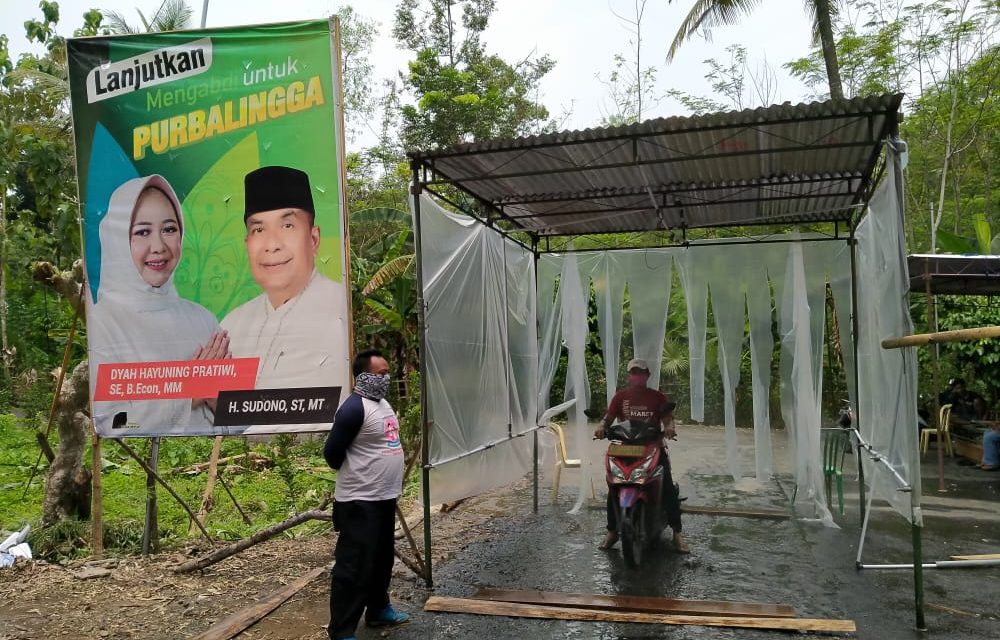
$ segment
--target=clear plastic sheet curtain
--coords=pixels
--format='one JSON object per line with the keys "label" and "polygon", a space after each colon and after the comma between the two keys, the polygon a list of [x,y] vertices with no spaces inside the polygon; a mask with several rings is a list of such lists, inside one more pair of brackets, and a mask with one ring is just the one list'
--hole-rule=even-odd
{"label": "clear plastic sheet curtain", "polygon": [[538,347],[535,276],[535,260],[532,252],[508,240],[504,245],[506,275],[505,273],[507,315],[506,330],[506,342],[510,359],[509,386],[512,435],[518,435],[534,428],[538,409],[536,395],[538,387]]}
{"label": "clear plastic sheet curtain", "polygon": [[711,246],[698,250],[699,262],[707,273],[714,320],[716,328],[718,366],[723,386],[724,419],[727,469],[734,480],[742,477],[742,473],[736,428],[735,401],[735,391],[739,382],[744,340],[745,314],[745,281],[748,265],[744,255],[748,247],[735,246]]}
{"label": "clear plastic sheet curtain", "polygon": [[[734,394],[746,345],[745,325],[749,324],[753,405],[755,476],[763,482],[773,473],[769,407],[772,341],[772,300],[779,310],[781,408],[792,442],[799,501],[812,502],[819,520],[832,524],[823,488],[820,441],[822,372],[827,317],[826,284],[832,289],[845,366],[850,377],[856,366],[862,391],[856,406],[864,435],[908,479],[915,468],[915,364],[911,351],[882,352],[881,338],[909,333],[899,197],[892,168],[871,204],[871,212],[857,231],[859,358],[855,364],[851,344],[851,301],[850,250],[847,243],[806,237],[790,244],[705,246],[537,256],[537,267],[531,252],[468,218],[448,213],[426,198],[422,199],[422,261],[427,309],[426,358],[433,496],[439,501],[470,495],[525,475],[531,466],[531,437],[515,437],[533,428],[539,414],[546,409],[561,354],[568,356],[564,399],[577,401],[567,412],[570,455],[584,460],[577,509],[600,472],[584,411],[591,403],[586,361],[588,299],[594,294],[609,395],[614,392],[621,368],[624,302],[627,290],[635,353],[659,372],[674,264],[678,269],[687,302],[692,420],[703,421],[707,306],[711,294],[719,346],[719,368],[723,378],[727,467],[737,479],[743,472],[736,442]],[[869,477],[877,494],[908,514],[910,500],[874,468]]]}
{"label": "clear plastic sheet curtain", "polygon": [[632,321],[633,347],[634,357],[646,360],[650,367],[649,387],[659,388],[663,347],[673,278],[671,249],[652,250],[620,252],[617,257],[621,261],[623,275],[629,289],[629,308]]}
{"label": "clear plastic sheet curtain", "polygon": [[426,196],[420,198],[421,262],[426,310],[425,355],[430,460],[432,501],[445,502],[485,491],[525,476],[532,464],[532,437],[513,437],[533,427],[537,411],[537,337],[536,332],[534,260],[532,253],[468,217],[447,212]]}
{"label": "clear plastic sheet curtain", "polygon": [[916,404],[916,350],[912,348],[886,350],[881,348],[881,340],[912,334],[913,328],[908,309],[908,276],[905,259],[905,243],[903,234],[901,160],[890,144],[887,152],[886,175],[870,201],[868,214],[857,229],[859,331],[857,364],[859,381],[858,424],[863,436],[884,459],[913,488],[911,493],[899,492],[899,484],[885,467],[864,456],[865,478],[875,499],[885,500],[904,517],[922,524],[919,508],[920,482]]}
{"label": "clear plastic sheet curtain", "polygon": [[786,271],[782,283],[780,332],[782,337],[781,348],[781,403],[784,420],[791,440],[795,466],[796,499],[813,505],[815,518],[827,526],[836,526],[826,503],[821,448],[820,382],[816,374],[816,360],[822,356],[814,353],[815,345],[813,332],[815,312],[810,309],[810,298],[802,243],[796,242],[789,247]]}
{"label": "clear plastic sheet curtain", "polygon": [[538,349],[538,374],[537,409],[540,414],[549,408],[551,391],[560,358],[562,329],[562,306],[557,295],[557,285],[562,268],[562,257],[550,254],[544,254],[539,257],[537,264],[537,310],[539,334]]}
{"label": "clear plastic sheet curtain", "polygon": [[606,385],[606,397],[609,401],[616,390],[623,329],[625,283],[618,257],[614,253],[604,252],[599,255],[591,272],[591,278],[597,307],[599,334],[602,347]]}
{"label": "clear plastic sheet curtain", "polygon": [[773,457],[770,421],[771,370],[774,347],[772,303],[771,289],[768,278],[768,264],[762,260],[756,260],[750,267],[747,274],[747,312],[749,323],[749,337],[751,357],[751,382],[752,386],[755,471],[757,481],[763,483],[773,476]]}
{"label": "clear plastic sheet curtain", "polygon": [[[548,420],[543,417],[550,408],[550,399],[552,387],[558,367],[562,348],[562,306],[559,295],[558,286],[563,260],[561,255],[543,254],[538,257],[536,268],[538,346],[537,379],[538,383],[537,396],[538,425],[544,425]],[[539,464],[549,465],[556,460],[556,446],[555,435],[547,430],[540,430]]]}
{"label": "clear plastic sheet curtain", "polygon": [[687,305],[689,356],[690,410],[692,421],[704,422],[704,385],[708,298],[707,293],[707,276],[698,261],[699,252],[704,248],[692,248],[682,251],[676,260]]}
{"label": "clear plastic sheet curtain", "polygon": [[[577,254],[571,252],[564,257],[560,279],[560,301],[563,308],[562,321],[563,342],[567,350],[567,367],[564,399],[577,401],[567,411],[567,434],[568,446],[579,452],[587,451],[591,436],[584,411],[589,407],[590,390],[585,358],[587,339],[589,333],[588,318],[589,277],[582,273]],[[594,472],[593,456],[581,455],[581,469],[578,498],[570,513],[575,513],[581,508],[585,497],[585,488]],[[589,274],[593,261],[592,255],[585,266]]]}

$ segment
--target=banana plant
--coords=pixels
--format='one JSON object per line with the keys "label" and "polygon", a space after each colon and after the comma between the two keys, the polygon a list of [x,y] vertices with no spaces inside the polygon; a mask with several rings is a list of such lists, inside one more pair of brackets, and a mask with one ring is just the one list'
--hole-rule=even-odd
{"label": "banana plant", "polygon": [[983,212],[973,214],[972,221],[975,236],[975,242],[961,236],[939,229],[937,233],[938,247],[944,253],[980,255],[1000,255],[1000,233],[993,235],[989,220]]}

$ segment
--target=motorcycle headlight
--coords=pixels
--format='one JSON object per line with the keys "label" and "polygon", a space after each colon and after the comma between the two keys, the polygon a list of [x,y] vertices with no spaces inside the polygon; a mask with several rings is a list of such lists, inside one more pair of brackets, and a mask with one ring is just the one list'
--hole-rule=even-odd
{"label": "motorcycle headlight", "polygon": [[644,480],[646,476],[647,472],[645,466],[640,466],[632,471],[629,478],[629,482],[640,482]]}
{"label": "motorcycle headlight", "polygon": [[621,469],[615,464],[611,463],[609,466],[612,475],[615,479],[620,481],[625,482],[625,477]]}

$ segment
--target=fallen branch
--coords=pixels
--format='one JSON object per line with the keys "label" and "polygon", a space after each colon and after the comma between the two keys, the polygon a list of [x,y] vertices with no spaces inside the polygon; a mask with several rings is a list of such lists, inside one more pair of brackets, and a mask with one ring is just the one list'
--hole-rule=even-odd
{"label": "fallen branch", "polygon": [[450,503],[445,503],[441,505],[440,510],[441,513],[448,513],[455,510],[459,506],[466,500],[463,498]]}
{"label": "fallen branch", "polygon": [[331,499],[328,495],[317,509],[304,512],[295,515],[282,522],[262,530],[247,538],[218,549],[205,556],[188,561],[175,568],[174,572],[180,574],[203,569],[259,543],[265,541],[286,530],[310,520],[330,520],[331,516],[327,509]]}
{"label": "fallen branch", "polygon": [[[219,466],[237,462],[245,458],[250,466],[255,466],[258,468],[265,468],[272,465],[271,459],[259,453],[251,452],[249,453],[239,454],[218,459],[215,464]],[[187,474],[198,473],[210,469],[212,462],[197,463],[183,468],[178,467],[170,470],[169,474],[178,474],[183,473]]]}
{"label": "fallen branch", "polygon": [[414,573],[417,577],[424,578],[426,574],[422,566],[417,564],[415,561],[402,554],[398,549],[394,549],[394,553],[397,558]]}
{"label": "fallen branch", "polygon": [[246,514],[238,502],[222,476],[218,476],[218,481],[231,500],[234,506],[242,518],[246,525],[252,524],[250,517]]}

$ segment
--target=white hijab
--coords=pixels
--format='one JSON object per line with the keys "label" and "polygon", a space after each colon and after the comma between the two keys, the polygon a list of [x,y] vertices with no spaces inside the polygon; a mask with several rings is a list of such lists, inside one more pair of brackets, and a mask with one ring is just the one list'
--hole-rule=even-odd
{"label": "white hijab", "polygon": [[[132,258],[130,240],[132,220],[139,197],[147,188],[157,188],[165,194],[175,209],[180,229],[184,229],[182,210],[175,192],[162,176],[153,175],[130,180],[119,186],[111,196],[107,213],[100,223],[101,265],[96,302],[91,304],[88,296],[88,338],[92,381],[97,381],[97,365],[109,363],[142,362],[189,359],[197,348],[204,345],[219,326],[215,317],[204,307],[179,297],[173,282],[173,273],[161,287],[153,287],[143,280]],[[103,401],[94,403],[95,424],[100,435],[117,437],[155,433],[191,433],[191,427],[205,427],[208,419],[199,412],[192,416],[191,400]],[[112,418],[120,411],[126,411],[128,428],[111,430]]]}

